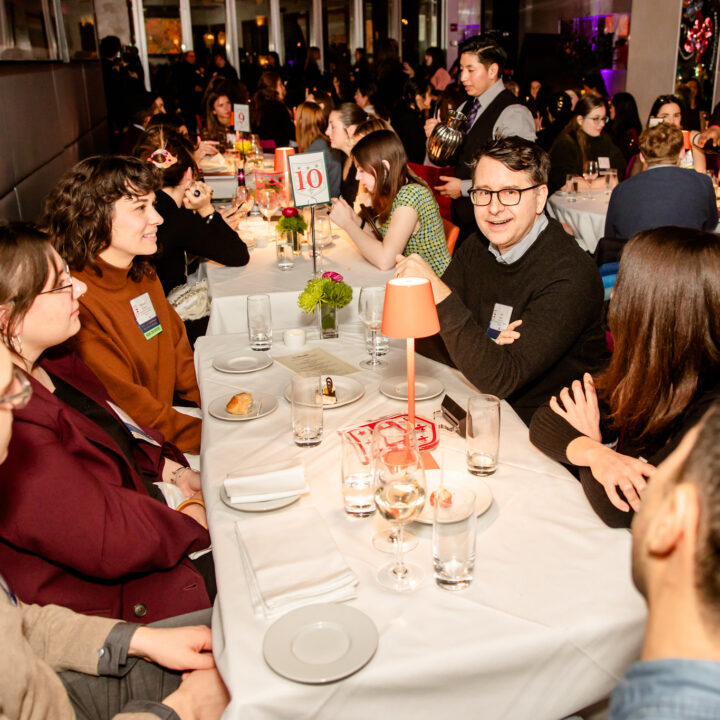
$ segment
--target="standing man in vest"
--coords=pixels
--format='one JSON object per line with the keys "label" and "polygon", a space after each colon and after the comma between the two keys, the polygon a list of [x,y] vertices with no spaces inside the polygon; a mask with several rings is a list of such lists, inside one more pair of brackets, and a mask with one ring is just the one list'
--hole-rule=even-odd
{"label": "standing man in vest", "polygon": [[[460,81],[471,98],[458,109],[467,116],[463,130],[465,137],[459,151],[456,162],[455,177],[440,176],[444,184],[435,188],[439,193],[452,199],[452,221],[461,228],[456,249],[468,235],[476,231],[475,217],[468,193],[472,185],[471,163],[477,151],[496,136],[518,136],[531,141],[536,139],[535,125],[531,113],[514,94],[504,88],[502,73],[507,61],[507,54],[503,48],[493,41],[474,36],[464,41],[460,47]],[[437,118],[426,121],[425,130],[428,137],[439,121]]]}

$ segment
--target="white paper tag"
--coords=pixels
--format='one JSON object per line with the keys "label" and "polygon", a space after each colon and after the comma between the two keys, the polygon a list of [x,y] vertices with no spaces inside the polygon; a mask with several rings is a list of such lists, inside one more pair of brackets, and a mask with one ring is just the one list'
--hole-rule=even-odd
{"label": "white paper tag", "polygon": [[506,329],[509,324],[513,309],[511,306],[495,303],[487,334],[494,339],[496,339],[502,330]]}
{"label": "white paper tag", "polygon": [[597,157],[598,165],[599,170],[605,170],[610,169],[610,161],[609,157]]}
{"label": "white paper tag", "polygon": [[129,300],[137,323],[147,340],[162,332],[162,329],[148,292]]}
{"label": "white paper tag", "polygon": [[245,132],[250,132],[251,130],[250,126],[249,105],[245,104],[233,104],[234,120],[234,127],[236,131]]}
{"label": "white paper tag", "polygon": [[289,172],[293,192],[294,206],[299,207],[329,203],[330,199],[324,153],[319,152],[295,154],[288,156]]}
{"label": "white paper tag", "polygon": [[110,401],[107,401],[107,403],[120,419],[135,439],[145,442],[158,447],[161,445],[158,442],[142,430],[138,423],[121,408]]}

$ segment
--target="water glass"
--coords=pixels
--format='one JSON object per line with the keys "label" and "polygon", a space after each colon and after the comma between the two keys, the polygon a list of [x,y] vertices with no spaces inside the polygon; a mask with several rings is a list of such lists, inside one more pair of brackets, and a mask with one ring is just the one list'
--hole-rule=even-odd
{"label": "water glass", "polygon": [[473,580],[477,525],[475,493],[467,487],[448,486],[442,488],[445,492],[438,491],[433,508],[433,527],[432,540],[434,575],[436,583],[442,588],[449,590],[457,590],[467,588]]}
{"label": "water glass", "polygon": [[574,202],[577,200],[577,196],[579,187],[579,177],[573,174],[568,174],[566,177],[566,183],[565,187],[567,188],[569,202]]}
{"label": "water glass", "polygon": [[292,427],[294,441],[296,445],[303,447],[315,446],[321,443],[323,430],[323,415],[322,378],[318,375],[307,373],[299,373],[292,376],[292,393],[291,397]]}
{"label": "water glass", "polygon": [[605,185],[605,192],[608,196],[611,194],[612,190],[618,183],[618,178],[617,169],[613,168],[609,168],[604,171]]}
{"label": "water glass", "polygon": [[500,428],[500,401],[496,396],[483,394],[471,397],[468,401],[466,428],[466,457],[467,467],[470,473],[480,476],[487,476],[496,472],[498,459]]}
{"label": "water glass", "polygon": [[286,236],[281,236],[276,240],[277,262],[277,267],[282,271],[286,271],[292,269],[294,266],[294,256],[292,243],[288,240]]}
{"label": "water glass", "polygon": [[372,446],[372,436],[369,432],[365,438],[358,438],[342,435],[342,490],[345,512],[352,517],[366,517],[372,515],[375,511],[373,484]]}
{"label": "water glass", "polygon": [[269,350],[272,345],[272,324],[270,300],[269,296],[265,294],[249,295],[247,298],[247,322],[249,342],[252,350]]}
{"label": "water glass", "polygon": [[376,331],[375,332],[368,327],[365,327],[365,333],[366,351],[371,355],[378,357],[386,355],[388,353],[389,345],[389,340],[387,337]]}

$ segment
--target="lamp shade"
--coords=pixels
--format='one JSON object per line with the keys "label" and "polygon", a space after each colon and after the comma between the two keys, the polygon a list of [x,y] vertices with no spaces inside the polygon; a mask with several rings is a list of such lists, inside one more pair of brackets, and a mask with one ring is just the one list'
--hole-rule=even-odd
{"label": "lamp shade", "polygon": [[383,312],[381,332],[386,336],[400,338],[417,338],[430,336],[439,332],[440,327],[433,294],[429,279],[408,277],[406,278],[395,278],[387,281]]}
{"label": "lamp shade", "polygon": [[289,169],[287,157],[295,154],[295,149],[291,147],[279,147],[275,149],[274,158],[274,168],[275,172],[287,173]]}

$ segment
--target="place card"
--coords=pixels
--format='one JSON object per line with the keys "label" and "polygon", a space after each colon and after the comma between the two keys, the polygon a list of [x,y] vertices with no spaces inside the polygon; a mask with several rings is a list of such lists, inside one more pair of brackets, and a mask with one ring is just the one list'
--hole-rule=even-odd
{"label": "place card", "polygon": [[313,205],[330,203],[330,198],[324,152],[300,153],[287,157],[290,178],[295,206],[299,208]]}
{"label": "place card", "polygon": [[274,360],[280,363],[295,373],[308,372],[320,375],[347,375],[359,372],[359,368],[349,364],[321,348],[315,348],[304,352],[281,357],[273,356]]}
{"label": "place card", "polygon": [[251,133],[249,105],[245,104],[233,104],[234,122],[234,130],[241,132]]}

